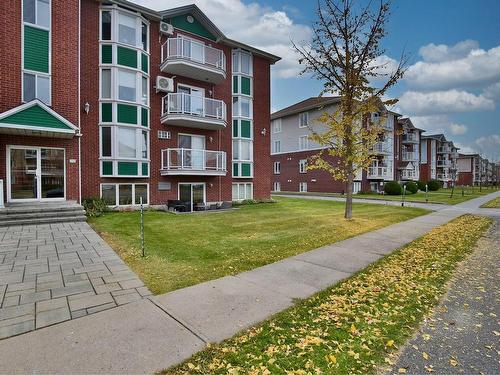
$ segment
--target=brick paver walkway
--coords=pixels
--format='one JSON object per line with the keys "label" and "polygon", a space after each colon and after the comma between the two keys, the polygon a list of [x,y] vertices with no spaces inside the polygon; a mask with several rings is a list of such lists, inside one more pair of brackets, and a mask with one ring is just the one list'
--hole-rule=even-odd
{"label": "brick paver walkway", "polygon": [[48,326],[53,324],[83,316],[138,300],[147,295],[151,294],[144,284],[88,224],[79,222],[39,225],[31,225],[0,228],[0,339]]}

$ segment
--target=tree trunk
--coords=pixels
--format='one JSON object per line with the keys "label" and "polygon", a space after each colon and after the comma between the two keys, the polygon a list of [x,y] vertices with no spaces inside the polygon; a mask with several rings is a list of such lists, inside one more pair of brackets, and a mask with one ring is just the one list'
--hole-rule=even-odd
{"label": "tree trunk", "polygon": [[353,179],[354,177],[352,171],[352,167],[349,166],[349,170],[348,177],[346,184],[346,194],[345,213],[344,218],[348,220],[352,219],[352,210],[353,188]]}

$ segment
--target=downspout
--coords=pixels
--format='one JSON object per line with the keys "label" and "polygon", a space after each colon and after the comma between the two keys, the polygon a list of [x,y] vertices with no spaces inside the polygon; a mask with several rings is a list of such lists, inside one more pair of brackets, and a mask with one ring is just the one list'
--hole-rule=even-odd
{"label": "downspout", "polygon": [[79,194],[79,203],[82,204],[82,177],[81,172],[82,174],[81,159],[81,86],[80,88],[81,82],[81,61],[80,63],[81,55],[81,0],[79,0],[78,7],[78,68],[78,126],[79,130],[78,147],[78,160],[79,180],[78,184]]}

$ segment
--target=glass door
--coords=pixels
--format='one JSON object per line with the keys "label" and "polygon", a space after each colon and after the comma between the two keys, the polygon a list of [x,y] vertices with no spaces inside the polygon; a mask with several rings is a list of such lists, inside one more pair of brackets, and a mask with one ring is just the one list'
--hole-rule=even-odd
{"label": "glass door", "polygon": [[46,149],[42,148],[40,153],[41,161],[41,169],[40,167],[41,174],[40,178],[41,192],[41,198],[64,198],[65,184],[65,173],[64,150],[60,149]]}
{"label": "glass door", "polygon": [[192,211],[191,187],[191,184],[179,184],[179,199],[186,208],[187,211]]}
{"label": "glass door", "polygon": [[38,149],[21,148],[17,149],[13,148],[10,152],[10,200],[34,200],[38,199]]}
{"label": "glass door", "polygon": [[182,183],[183,184],[179,184],[179,199],[184,205],[189,212],[196,210],[197,205],[201,205],[205,203],[205,185],[201,183],[186,184]]}

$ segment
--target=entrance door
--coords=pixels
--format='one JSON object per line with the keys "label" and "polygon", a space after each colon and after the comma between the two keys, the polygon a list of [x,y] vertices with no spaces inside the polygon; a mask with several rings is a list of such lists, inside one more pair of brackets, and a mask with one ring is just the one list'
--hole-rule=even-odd
{"label": "entrance door", "polygon": [[65,199],[65,157],[63,149],[26,147],[10,147],[8,151],[8,201],[34,201],[56,199]]}
{"label": "entrance door", "polygon": [[179,200],[183,202],[186,207],[188,211],[192,211],[196,209],[197,204],[201,204],[205,203],[205,184],[199,183],[187,184],[189,183],[180,183],[179,186]]}

